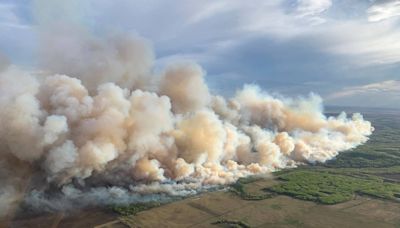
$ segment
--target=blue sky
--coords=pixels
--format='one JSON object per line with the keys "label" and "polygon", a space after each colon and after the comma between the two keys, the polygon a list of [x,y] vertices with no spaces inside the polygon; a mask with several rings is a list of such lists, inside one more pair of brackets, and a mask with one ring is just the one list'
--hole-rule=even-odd
{"label": "blue sky", "polygon": [[11,63],[35,69],[36,61],[36,49],[40,38],[37,31],[47,24],[58,20],[77,25],[84,28],[97,36],[104,36],[108,33],[115,31],[138,34],[151,42],[156,53],[158,66],[176,60],[193,60],[199,62],[207,72],[207,80],[212,90],[225,95],[232,94],[245,83],[256,83],[266,90],[290,96],[303,95],[313,92],[320,94],[327,104],[400,108],[400,0],[254,0],[250,1],[240,0],[103,0],[70,1],[56,0],[0,0],[0,57],[5,56]]}

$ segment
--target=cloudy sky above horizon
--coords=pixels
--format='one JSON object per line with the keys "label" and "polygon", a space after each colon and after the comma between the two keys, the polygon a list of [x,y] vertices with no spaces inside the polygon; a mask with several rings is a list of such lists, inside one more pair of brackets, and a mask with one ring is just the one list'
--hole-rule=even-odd
{"label": "cloudy sky above horizon", "polygon": [[246,83],[257,83],[265,90],[290,96],[303,95],[313,92],[321,95],[327,104],[336,105],[400,108],[400,0],[254,0],[250,1],[238,0],[134,0],[88,0],[84,1],[74,0],[67,1],[59,0],[0,0],[0,57],[18,65],[34,69],[38,38],[38,29],[44,25],[58,20],[78,25],[99,37],[114,31],[141,35],[151,42],[156,53],[158,66],[177,60],[192,60],[200,63],[207,72],[207,79],[213,91],[229,95]]}

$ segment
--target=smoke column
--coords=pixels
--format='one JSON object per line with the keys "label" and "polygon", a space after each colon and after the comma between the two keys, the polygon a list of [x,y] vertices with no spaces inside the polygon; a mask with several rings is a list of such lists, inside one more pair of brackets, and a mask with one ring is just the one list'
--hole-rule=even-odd
{"label": "smoke column", "polygon": [[71,33],[67,36],[48,36],[45,40],[46,49],[41,53],[40,60],[45,71],[35,73],[24,71],[13,65],[3,64],[0,73],[0,210],[3,216],[13,211],[20,202],[42,210],[62,210],[80,206],[152,200],[176,195],[180,196],[194,193],[209,186],[229,184],[241,177],[254,174],[265,174],[304,163],[324,162],[336,156],[339,152],[351,149],[367,141],[373,130],[370,123],[359,114],[348,117],[343,113],[336,117],[324,117],[321,97],[314,95],[298,98],[288,98],[272,96],[255,85],[246,85],[231,98],[211,94],[204,78],[205,71],[196,63],[175,63],[168,66],[160,73],[153,73],[154,55],[147,41],[141,38],[124,36],[115,36],[102,39],[79,33]]}

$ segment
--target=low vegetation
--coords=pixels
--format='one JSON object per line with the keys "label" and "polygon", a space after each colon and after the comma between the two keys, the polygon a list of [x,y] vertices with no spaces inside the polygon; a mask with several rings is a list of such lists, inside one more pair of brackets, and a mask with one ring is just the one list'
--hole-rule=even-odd
{"label": "low vegetation", "polygon": [[288,225],[290,225],[294,227],[303,227],[304,225],[305,224],[301,221],[297,219],[293,218],[287,218],[284,220],[284,224],[285,223]]}
{"label": "low vegetation", "polygon": [[400,184],[384,182],[384,179],[376,176],[352,177],[339,174],[333,174],[328,172],[317,170],[295,170],[292,172],[286,173],[279,176],[279,179],[285,181],[282,183],[271,187],[268,190],[276,193],[288,195],[300,199],[313,201],[325,204],[334,204],[347,201],[353,198],[355,194],[366,195],[389,200],[395,200],[400,192]]}
{"label": "low vegetation", "polygon": [[278,204],[272,204],[270,207],[275,210],[281,210],[282,208],[282,206]]}
{"label": "low vegetation", "polygon": [[140,203],[125,205],[115,205],[111,207],[113,211],[120,214],[121,215],[125,216],[134,215],[141,211],[147,210],[152,208],[160,206],[161,204],[157,202],[151,202],[147,203]]}
{"label": "low vegetation", "polygon": [[233,192],[245,200],[261,200],[269,198],[270,198],[274,195],[272,193],[254,194],[252,194],[246,191],[245,185],[253,182],[259,180],[259,178],[252,176],[245,178],[240,178],[238,181],[231,185],[231,191]]}

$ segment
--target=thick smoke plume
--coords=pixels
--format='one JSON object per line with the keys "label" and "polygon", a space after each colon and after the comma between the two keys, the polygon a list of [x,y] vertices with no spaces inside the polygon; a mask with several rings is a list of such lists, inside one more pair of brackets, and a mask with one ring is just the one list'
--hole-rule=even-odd
{"label": "thick smoke plume", "polygon": [[69,208],[79,205],[116,203],[144,200],[161,199],[170,195],[187,195],[209,186],[231,183],[241,177],[254,174],[263,174],[309,162],[324,162],[336,156],[340,151],[344,151],[366,142],[373,129],[370,123],[359,114],[348,117],[343,113],[336,117],[327,117],[323,114],[322,99],[316,95],[292,99],[272,96],[253,85],[247,85],[229,99],[210,93],[204,78],[205,71],[198,65],[193,63],[171,64],[161,73],[155,74],[153,69],[154,55],[147,42],[140,38],[124,37],[114,37],[103,40],[84,35],[53,38],[46,41],[48,53],[44,52],[41,60],[45,71],[35,73],[24,71],[13,65],[3,66],[0,75],[0,176],[0,211],[5,215],[15,209],[15,205],[22,201],[33,207],[54,209]]}

